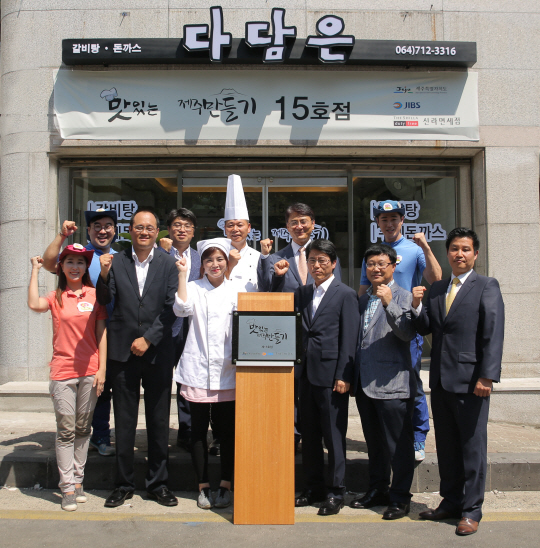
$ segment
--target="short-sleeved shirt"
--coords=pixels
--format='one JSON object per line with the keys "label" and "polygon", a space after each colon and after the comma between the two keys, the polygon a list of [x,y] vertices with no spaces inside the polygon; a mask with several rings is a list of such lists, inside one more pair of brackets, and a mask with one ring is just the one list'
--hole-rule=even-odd
{"label": "short-sleeved shirt", "polygon": [[[397,284],[408,291],[412,291],[412,288],[420,285],[424,271],[426,267],[425,255],[421,248],[413,242],[402,236],[398,241],[390,243],[384,241],[383,244],[394,248],[397,254],[397,265],[393,277]],[[362,264],[361,285],[371,285],[366,273],[365,259]]]}
{"label": "short-sleeved shirt", "polygon": [[96,300],[96,292],[94,288],[83,286],[82,293],[78,296],[67,288],[62,294],[63,307],[59,306],[55,291],[49,293],[46,298],[52,315],[53,323],[53,355],[50,365],[50,379],[54,381],[93,375],[99,370],[99,355],[95,330],[97,320],[107,319],[107,312],[104,306],[98,304]]}

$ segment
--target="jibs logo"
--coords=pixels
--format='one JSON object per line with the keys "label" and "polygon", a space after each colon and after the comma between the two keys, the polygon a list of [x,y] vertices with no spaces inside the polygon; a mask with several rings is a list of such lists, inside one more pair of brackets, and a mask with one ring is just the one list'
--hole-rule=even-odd
{"label": "jibs logo", "polygon": [[400,108],[409,109],[416,109],[421,107],[419,106],[421,106],[419,102],[406,102],[403,106],[403,104],[399,102],[395,102],[392,106],[396,109],[402,109]]}

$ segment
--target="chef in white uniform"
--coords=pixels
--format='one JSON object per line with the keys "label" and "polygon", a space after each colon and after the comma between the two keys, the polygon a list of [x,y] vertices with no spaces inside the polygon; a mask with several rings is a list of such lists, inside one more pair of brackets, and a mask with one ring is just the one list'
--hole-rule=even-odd
{"label": "chef in white uniform", "polygon": [[258,291],[257,269],[261,255],[258,251],[247,245],[247,236],[252,231],[244,193],[240,176],[231,174],[228,179],[224,218],[225,222],[225,232],[232,244],[230,256],[230,279],[238,281],[243,285],[246,292],[254,292]]}
{"label": "chef in white uniform", "polygon": [[[198,477],[199,487],[198,506],[207,510],[215,506],[221,508],[229,506],[231,502],[230,491],[234,460],[235,367],[232,361],[232,315],[237,306],[238,291],[244,291],[242,284],[226,278],[231,241],[225,238],[198,241],[197,248],[204,273],[202,278],[187,282],[188,269],[186,259],[182,257],[177,263],[179,284],[173,307],[175,314],[180,317],[189,317],[190,325],[184,349],[173,377],[175,381],[181,384],[181,395],[190,402],[191,418],[192,459]],[[210,417],[220,433],[221,481],[216,499],[211,492],[208,476],[208,457],[207,434]]]}

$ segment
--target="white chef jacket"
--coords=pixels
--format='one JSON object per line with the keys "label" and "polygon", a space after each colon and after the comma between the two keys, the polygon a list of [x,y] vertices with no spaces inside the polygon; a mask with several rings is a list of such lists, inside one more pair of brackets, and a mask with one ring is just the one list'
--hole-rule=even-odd
{"label": "white chef jacket", "polygon": [[214,288],[205,276],[201,279],[195,280],[187,283],[187,299],[185,303],[175,293],[174,313],[180,317],[190,317],[190,327],[183,352],[173,377],[176,382],[191,387],[212,390],[235,389],[235,366],[232,362],[232,313],[237,309],[237,295],[244,290],[241,284],[227,279],[218,287]]}
{"label": "white chef jacket", "polygon": [[230,279],[240,283],[244,287],[240,291],[249,292],[258,292],[258,286],[257,267],[261,253],[252,248],[247,245],[240,251],[241,258],[232,271]]}

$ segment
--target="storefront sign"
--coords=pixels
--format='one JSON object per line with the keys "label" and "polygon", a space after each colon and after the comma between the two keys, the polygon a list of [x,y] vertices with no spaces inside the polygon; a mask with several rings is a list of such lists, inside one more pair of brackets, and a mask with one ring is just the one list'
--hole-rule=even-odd
{"label": "storefront sign", "polygon": [[167,71],[119,71],[93,72],[60,70],[57,74],[54,91],[54,106],[61,135],[63,139],[162,140],[182,140],[195,143],[201,140],[230,140],[254,142],[263,140],[310,141],[328,140],[335,141],[376,139],[393,140],[478,140],[477,74],[462,72],[406,73],[384,72],[332,72],[332,77],[320,71],[273,70],[269,71],[235,70],[205,71],[197,70]]}
{"label": "storefront sign", "polygon": [[305,38],[297,38],[297,27],[286,24],[286,9],[273,8],[270,21],[246,22],[244,38],[235,38],[228,32],[222,8],[216,5],[210,9],[210,25],[204,23],[184,25],[183,38],[159,39],[132,38],[128,39],[65,39],[62,43],[62,58],[65,65],[107,64],[228,63],[248,64],[255,63],[312,64],[340,64],[469,67],[477,63],[476,42],[389,40],[362,40],[345,33],[346,24],[343,18],[333,15],[325,15],[318,20],[312,34]]}

